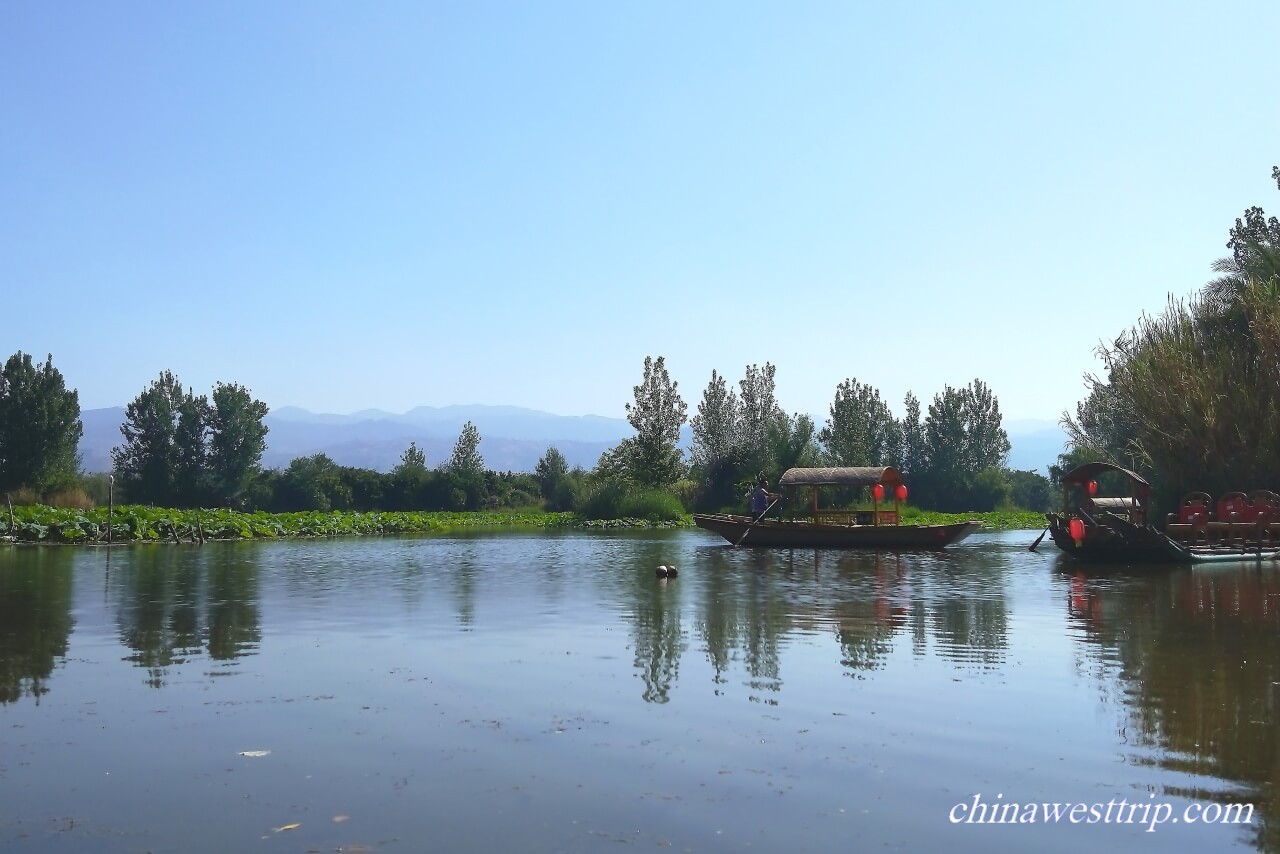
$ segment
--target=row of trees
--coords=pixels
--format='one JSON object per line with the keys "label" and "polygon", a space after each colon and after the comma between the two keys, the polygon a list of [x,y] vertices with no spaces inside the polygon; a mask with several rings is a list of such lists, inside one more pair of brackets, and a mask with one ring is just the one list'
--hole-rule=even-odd
{"label": "row of trees", "polygon": [[[174,507],[229,506],[278,510],[474,509],[544,505],[557,509],[573,509],[584,472],[570,471],[562,454],[551,447],[533,474],[497,473],[485,469],[478,430],[470,421],[463,426],[450,458],[434,469],[428,469],[424,452],[412,443],[389,474],[340,465],[323,453],[297,458],[283,471],[261,469],[261,459],[266,448],[268,407],[241,384],[217,382],[209,396],[197,394],[166,369],[127,406],[121,444],[111,452],[118,496],[124,501]],[[106,475],[81,473],[78,446],[83,430],[77,391],[67,387],[50,354],[42,367],[20,350],[8,359],[0,375],[0,492],[26,491],[31,498],[86,491],[103,501],[109,485]]]}
{"label": "row of trees", "polygon": [[[735,389],[715,370],[692,422],[693,441],[688,464],[678,444],[688,410],[661,357],[648,359],[625,412],[636,433],[602,455],[594,470],[570,469],[560,451],[550,447],[532,475],[500,474],[485,470],[477,427],[467,422],[449,459],[429,470],[422,450],[412,444],[391,473],[341,466],[323,454],[298,458],[282,471],[264,471],[260,464],[267,440],[266,405],[240,384],[217,382],[210,395],[198,395],[166,370],[127,405],[122,444],[111,452],[122,500],[166,506],[233,506],[275,509],[471,509],[532,504],[602,516],[623,514],[629,500],[670,515],[686,508],[712,509],[738,504],[751,481],[761,473],[773,479],[792,466],[890,464],[910,473],[915,503],[947,509],[987,509],[1015,498],[1038,505],[1033,491],[1018,490],[1002,463],[1009,449],[995,395],[981,380],[937,395],[924,418],[917,398],[907,394],[905,418],[896,420],[876,390],[851,378],[838,385],[828,420],[820,430],[807,414],[788,415],[777,402],[775,365],[749,365]],[[68,391],[50,358],[40,370],[21,352],[9,360],[0,392],[0,472],[4,489],[25,485],[42,492],[75,480],[79,464],[74,450],[82,432],[76,391]]]}
{"label": "row of trees", "polygon": [[839,383],[825,423],[819,430],[808,415],[786,413],[776,399],[776,366],[748,365],[736,390],[714,369],[691,424],[692,438],[689,470],[683,468],[677,443],[687,410],[661,358],[646,358],[643,383],[633,389],[636,405],[627,407],[628,418],[637,433],[601,460],[600,470],[610,470],[644,487],[673,487],[684,476],[694,483],[694,504],[708,509],[737,504],[753,479],[762,474],[773,481],[790,466],[849,466],[892,465],[908,473],[916,503],[945,510],[986,510],[1010,502],[1015,482],[1004,469],[1010,446],[995,393],[979,379],[958,390],[949,386],[935,396],[923,418],[919,400],[911,393],[906,394],[904,418],[896,419],[876,389],[851,377]]}
{"label": "row of trees", "polygon": [[[1142,317],[1134,326],[1097,350],[1105,365],[1105,375],[1087,377],[1089,394],[1072,416],[1064,413],[1063,422],[1072,438],[1071,452],[1059,459],[1058,470],[1088,459],[1107,459],[1140,472],[1154,482],[1160,502],[1170,507],[1186,492],[1200,490],[1212,493],[1280,487],[1280,292],[1280,221],[1251,206],[1230,230],[1227,246],[1231,254],[1212,265],[1219,275],[1186,301],[1171,300],[1160,315]],[[1273,167],[1272,178],[1280,190],[1280,167]]]}
{"label": "row of trees", "polygon": [[258,475],[268,429],[263,422],[269,408],[239,384],[216,383],[210,397],[195,394],[189,387],[185,392],[178,379],[167,369],[126,407],[126,421],[121,428],[125,443],[112,451],[112,463],[127,496],[135,502],[178,507],[233,504],[243,498]]}

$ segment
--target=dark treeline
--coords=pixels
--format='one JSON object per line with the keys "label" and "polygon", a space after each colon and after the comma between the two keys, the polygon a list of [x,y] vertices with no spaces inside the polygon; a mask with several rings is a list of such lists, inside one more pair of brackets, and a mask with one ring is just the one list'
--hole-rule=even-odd
{"label": "dark treeline", "polygon": [[[820,430],[807,415],[787,415],[776,401],[774,365],[748,366],[735,391],[715,371],[692,420],[693,442],[689,460],[677,444],[689,410],[660,357],[645,359],[643,379],[625,410],[636,434],[604,453],[593,470],[570,469],[560,451],[550,446],[533,473],[493,472],[484,467],[479,431],[469,422],[464,426],[449,458],[430,468],[422,450],[411,444],[391,473],[340,465],[324,454],[300,457],[283,470],[262,470],[260,461],[267,442],[266,405],[238,383],[217,383],[209,396],[196,394],[169,371],[164,371],[127,406],[121,444],[112,451],[115,497],[126,502],[180,508],[217,506],[254,510],[440,510],[523,509],[570,510],[589,518],[675,518],[691,510],[738,508],[755,477],[775,479],[789,467],[811,465],[894,465],[907,472],[917,506],[947,510],[982,510],[1013,506],[1045,509],[1049,482],[1033,472],[1008,472],[1003,465],[1009,446],[994,393],[981,381],[939,393],[923,416],[915,396],[907,395],[905,419],[895,419],[874,389],[850,378],[838,385],[828,420]],[[16,372],[36,372],[42,382],[8,381],[6,390],[33,389],[28,395],[0,394],[0,414],[7,398],[23,398],[27,409],[42,407],[57,416],[0,421],[0,436],[22,435],[11,447],[34,447],[37,432],[51,449],[42,467],[0,468],[0,490],[21,490],[20,499],[79,505],[107,500],[108,476],[79,474],[74,449],[81,432],[76,391],[67,391],[50,357],[40,372],[30,366],[31,358],[19,352],[10,361]],[[38,449],[23,456],[28,460],[42,457]]]}

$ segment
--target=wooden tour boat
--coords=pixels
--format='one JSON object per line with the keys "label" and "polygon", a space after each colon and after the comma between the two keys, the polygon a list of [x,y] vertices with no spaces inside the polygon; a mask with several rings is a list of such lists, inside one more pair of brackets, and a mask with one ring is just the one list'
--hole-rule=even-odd
{"label": "wooden tour boat", "polygon": [[[724,514],[694,514],[696,526],[716,533],[735,545],[787,548],[940,549],[962,540],[981,527],[980,521],[933,525],[905,525],[899,523],[901,504],[906,498],[907,490],[899,472],[894,467],[846,467],[842,468],[792,468],[779,481],[781,511],[777,517]],[[872,510],[824,509],[819,503],[819,490],[824,489],[869,490],[872,498]],[[890,496],[893,509],[885,502]]]}
{"label": "wooden tour boat", "polygon": [[[1169,514],[1163,532],[1150,521],[1151,485],[1139,474],[1111,463],[1095,462],[1078,467],[1063,478],[1063,511],[1047,514],[1049,534],[1060,550],[1078,560],[1095,563],[1140,563],[1183,564],[1257,561],[1280,558],[1280,496],[1263,489],[1252,494],[1230,493],[1214,504],[1206,493],[1192,493],[1182,501],[1177,512]],[[1124,496],[1098,496],[1098,478],[1113,473],[1128,484]]]}

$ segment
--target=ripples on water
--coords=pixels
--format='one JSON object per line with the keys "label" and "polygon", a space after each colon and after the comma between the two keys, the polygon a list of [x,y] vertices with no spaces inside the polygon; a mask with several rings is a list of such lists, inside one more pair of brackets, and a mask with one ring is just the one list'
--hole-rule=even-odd
{"label": "ripples on water", "polygon": [[[980,534],[944,552],[909,554],[733,548],[701,532],[504,532],[462,536],[125,548],[97,549],[8,549],[0,566],[0,739],[0,848],[31,851],[370,850],[601,850],[625,843],[693,851],[906,849],[1193,850],[1234,845],[1273,848],[1277,684],[1276,643],[1280,591],[1275,567],[1092,574],[1079,573],[1047,543],[1029,553],[1033,532]],[[976,794],[991,800],[1104,802],[1112,798],[1255,802],[1259,813],[1252,827],[952,824],[948,810]],[[678,565],[678,579],[655,578],[658,564]]]}

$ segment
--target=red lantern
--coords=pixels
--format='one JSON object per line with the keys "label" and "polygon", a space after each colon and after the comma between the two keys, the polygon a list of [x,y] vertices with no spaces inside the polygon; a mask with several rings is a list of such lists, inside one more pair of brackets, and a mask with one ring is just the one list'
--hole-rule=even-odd
{"label": "red lantern", "polygon": [[908,496],[908,491],[905,485],[899,484],[896,489],[895,493],[896,499],[900,502],[904,502]]}
{"label": "red lantern", "polygon": [[880,501],[884,499],[884,486],[878,483],[873,486],[872,493],[875,500]]}
{"label": "red lantern", "polygon": [[1082,520],[1078,518],[1072,518],[1069,522],[1069,533],[1078,546],[1083,541],[1085,532],[1084,524]]}
{"label": "red lantern", "polygon": [[1097,493],[1098,486],[1096,481],[1089,481],[1087,485],[1087,489],[1088,493],[1091,497],[1096,495]]}

